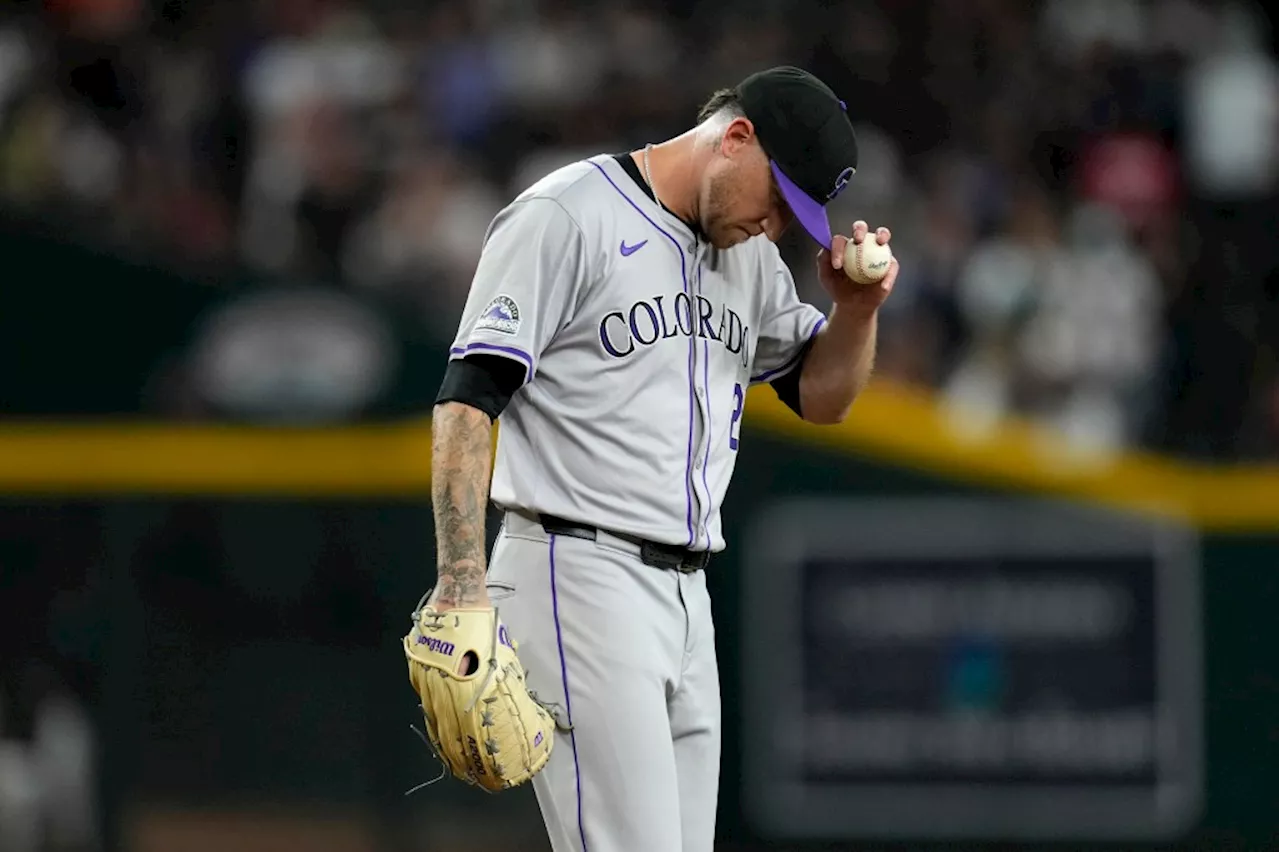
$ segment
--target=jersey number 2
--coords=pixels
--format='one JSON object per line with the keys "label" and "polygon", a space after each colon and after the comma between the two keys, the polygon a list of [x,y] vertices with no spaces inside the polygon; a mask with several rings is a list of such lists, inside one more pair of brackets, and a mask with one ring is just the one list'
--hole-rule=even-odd
{"label": "jersey number 2", "polygon": [[740,420],[742,415],[745,400],[743,387],[739,384],[735,384],[734,389],[734,395],[735,399],[734,410],[731,421],[729,435],[729,445],[730,449],[736,451],[738,448],[739,442],[737,433],[740,427]]}

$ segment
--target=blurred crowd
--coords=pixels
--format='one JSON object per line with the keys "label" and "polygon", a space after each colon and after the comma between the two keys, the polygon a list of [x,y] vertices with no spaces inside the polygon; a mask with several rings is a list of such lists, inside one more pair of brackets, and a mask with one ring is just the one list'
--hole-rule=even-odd
{"label": "blurred crowd", "polygon": [[[1037,416],[1091,447],[1142,445],[1213,459],[1273,458],[1276,450],[1276,27],[1262,3],[1203,0],[745,0],[732,3],[665,0],[477,0],[407,4],[388,0],[11,0],[0,15],[0,205],[189,264],[246,266],[261,276],[374,293],[449,339],[491,216],[522,187],[559,165],[596,152],[625,150],[684,131],[708,93],[768,64],[799,64],[820,75],[850,103],[863,147],[859,174],[835,205],[833,221],[890,226],[904,272],[883,316],[879,375],[934,387],[975,425],[1011,412]],[[803,296],[826,307],[812,268],[813,247],[794,232],[782,244]]]}

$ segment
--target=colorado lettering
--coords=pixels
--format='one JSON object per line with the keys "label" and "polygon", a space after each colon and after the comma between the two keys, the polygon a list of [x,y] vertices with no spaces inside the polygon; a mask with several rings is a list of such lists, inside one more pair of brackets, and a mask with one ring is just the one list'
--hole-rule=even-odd
{"label": "colorado lettering", "polygon": [[680,293],[673,298],[658,295],[635,303],[625,310],[615,310],[604,314],[599,323],[599,336],[602,348],[612,357],[624,358],[635,353],[638,347],[647,347],[668,339],[694,336],[719,342],[732,354],[739,356],[744,368],[748,365],[748,328],[736,312],[724,305],[717,308],[707,298]]}

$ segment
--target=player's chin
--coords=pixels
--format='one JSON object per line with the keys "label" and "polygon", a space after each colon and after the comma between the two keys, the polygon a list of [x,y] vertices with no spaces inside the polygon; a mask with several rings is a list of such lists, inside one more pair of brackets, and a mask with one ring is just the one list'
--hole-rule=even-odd
{"label": "player's chin", "polygon": [[751,235],[743,229],[737,228],[730,228],[716,231],[709,235],[709,240],[714,247],[719,250],[725,250],[741,244],[747,241]]}

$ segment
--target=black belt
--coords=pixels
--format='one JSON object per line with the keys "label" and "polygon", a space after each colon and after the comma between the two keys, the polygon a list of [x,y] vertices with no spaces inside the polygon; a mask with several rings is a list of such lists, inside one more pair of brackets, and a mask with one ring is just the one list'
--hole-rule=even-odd
{"label": "black belt", "polygon": [[[676,545],[663,544],[620,533],[609,531],[610,535],[637,545],[640,551],[640,558],[643,563],[654,567],[671,569],[684,573],[693,573],[706,568],[711,555],[710,551],[695,551]],[[546,533],[595,541],[599,528],[540,513],[539,520]]]}

